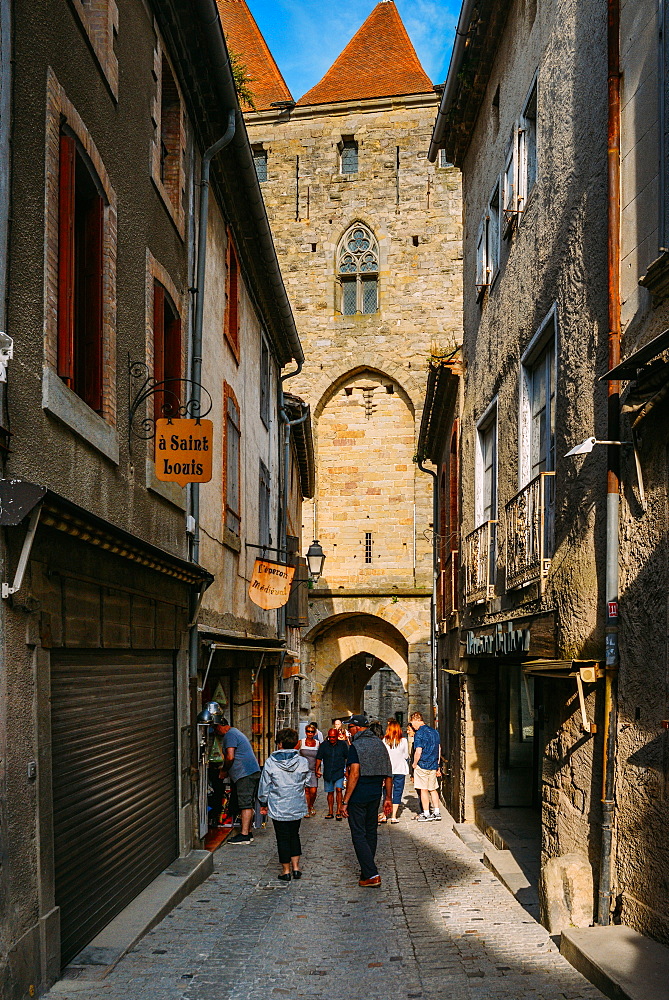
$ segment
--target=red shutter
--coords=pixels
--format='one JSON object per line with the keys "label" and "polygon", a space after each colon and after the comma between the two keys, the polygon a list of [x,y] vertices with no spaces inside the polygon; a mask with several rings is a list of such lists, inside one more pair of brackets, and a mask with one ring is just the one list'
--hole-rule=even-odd
{"label": "red shutter", "polygon": [[83,398],[94,411],[102,412],[102,378],[103,362],[102,358],[103,250],[104,201],[99,195],[92,199],[85,215],[82,265],[84,288],[81,340],[82,370],[77,377],[77,381],[83,378]]}
{"label": "red shutter", "polygon": [[[164,363],[165,379],[177,380],[181,378],[182,349],[181,336],[181,322],[178,314],[173,314],[168,323],[165,330]],[[178,409],[180,402],[180,394],[181,386],[178,381],[170,381],[167,387],[169,393],[167,397],[174,409]]]}
{"label": "red shutter", "polygon": [[[165,308],[165,293],[162,285],[154,280],[153,299],[153,376],[157,383],[165,380],[165,326],[164,322]],[[157,392],[154,396],[154,415],[156,419],[163,417],[164,392]]]}
{"label": "red shutter", "polygon": [[75,230],[74,224],[75,200],[75,170],[76,154],[74,138],[66,134],[60,134],[59,180],[59,234],[58,257],[58,311],[57,334],[57,373],[71,387],[74,375],[74,298]]}

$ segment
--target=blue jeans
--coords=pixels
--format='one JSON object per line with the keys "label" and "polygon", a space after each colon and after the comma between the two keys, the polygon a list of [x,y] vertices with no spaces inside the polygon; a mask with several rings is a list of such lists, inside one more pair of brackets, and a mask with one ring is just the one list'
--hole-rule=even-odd
{"label": "blue jeans", "polygon": [[393,805],[398,805],[401,803],[406,777],[404,774],[394,774],[393,778],[392,801]]}
{"label": "blue jeans", "polygon": [[334,781],[329,781],[324,778],[324,789],[327,794],[333,793],[337,789],[343,789],[344,785],[344,779],[343,777]]}

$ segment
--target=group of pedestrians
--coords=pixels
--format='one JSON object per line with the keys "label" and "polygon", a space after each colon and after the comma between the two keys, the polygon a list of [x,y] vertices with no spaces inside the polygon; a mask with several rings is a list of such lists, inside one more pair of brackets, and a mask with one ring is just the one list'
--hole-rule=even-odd
{"label": "group of pedestrians", "polygon": [[[347,721],[348,733],[341,720],[335,720],[325,740],[319,740],[320,734],[314,722],[307,724],[303,739],[293,728],[283,728],[276,735],[277,750],[270,755],[261,770],[248,738],[222,718],[215,723],[215,739],[219,740],[221,764],[219,778],[230,777],[241,822],[241,831],[227,841],[231,845],[250,844],[253,840],[251,829],[256,797],[262,815],[269,817],[273,822],[281,871],[279,880],[288,882],[302,878],[300,828],[302,819],[314,815],[319,778],[323,776],[328,806],[327,819],[348,820],[353,846],[360,868],[359,886],[364,887],[380,886],[381,880],[375,861],[379,823],[399,823],[398,814],[410,765],[408,742],[398,721],[390,720],[384,734],[376,735],[366,715],[353,715]],[[422,809],[417,819],[422,822],[441,819],[437,779],[440,756],[439,733],[425,723],[420,713],[412,713],[409,724],[413,737],[413,767],[414,785],[420,796]]]}

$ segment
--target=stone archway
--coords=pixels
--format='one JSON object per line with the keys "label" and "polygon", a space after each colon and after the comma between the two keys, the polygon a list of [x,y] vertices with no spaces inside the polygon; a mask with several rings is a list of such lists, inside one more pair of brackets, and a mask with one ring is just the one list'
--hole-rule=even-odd
{"label": "stone archway", "polygon": [[[408,697],[408,709],[424,711],[429,707],[430,662],[429,647],[429,619],[424,620],[417,606],[412,614],[407,614],[407,608],[398,608],[399,602],[357,599],[358,608],[333,614],[315,621],[303,641],[303,661],[310,680],[312,715],[325,725],[341,711],[346,715],[353,710],[360,711],[364,681],[386,664],[398,676]],[[373,658],[374,670],[365,670],[365,657]],[[399,610],[398,625],[390,620]],[[342,606],[351,606],[351,602],[340,599]],[[371,613],[373,606],[380,614]]]}
{"label": "stone archway", "polygon": [[[322,728],[329,725],[331,720],[337,718],[344,719],[351,714],[356,714],[365,710],[365,702],[368,689],[373,688],[375,682],[387,674],[393,677],[401,694],[401,711],[405,717],[407,709],[406,678],[406,666],[404,671],[405,679],[401,677],[399,670],[382,661],[371,652],[360,652],[349,657],[339,664],[331,673],[321,694],[319,706],[319,722]],[[378,719],[384,726],[390,711],[379,711],[379,704],[375,704],[374,709],[369,715],[370,719]],[[383,705],[382,699],[375,700]]]}

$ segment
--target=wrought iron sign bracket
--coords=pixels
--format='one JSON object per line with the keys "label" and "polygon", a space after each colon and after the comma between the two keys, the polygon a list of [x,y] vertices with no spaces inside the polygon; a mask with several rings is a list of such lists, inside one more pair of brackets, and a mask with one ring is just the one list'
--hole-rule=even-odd
{"label": "wrought iron sign bracket", "polygon": [[[128,447],[131,454],[133,437],[142,440],[152,440],[156,435],[156,420],[161,417],[169,420],[187,418],[194,419],[198,422],[209,414],[213,405],[212,397],[205,387],[191,379],[183,378],[173,378],[157,381],[151,374],[149,366],[144,362],[131,360],[128,354]],[[147,402],[160,393],[163,399],[158,416],[153,412],[147,414],[144,408]],[[197,400],[190,395],[196,385],[205,399]],[[183,392],[188,392],[189,397],[185,402],[181,402]]]}

